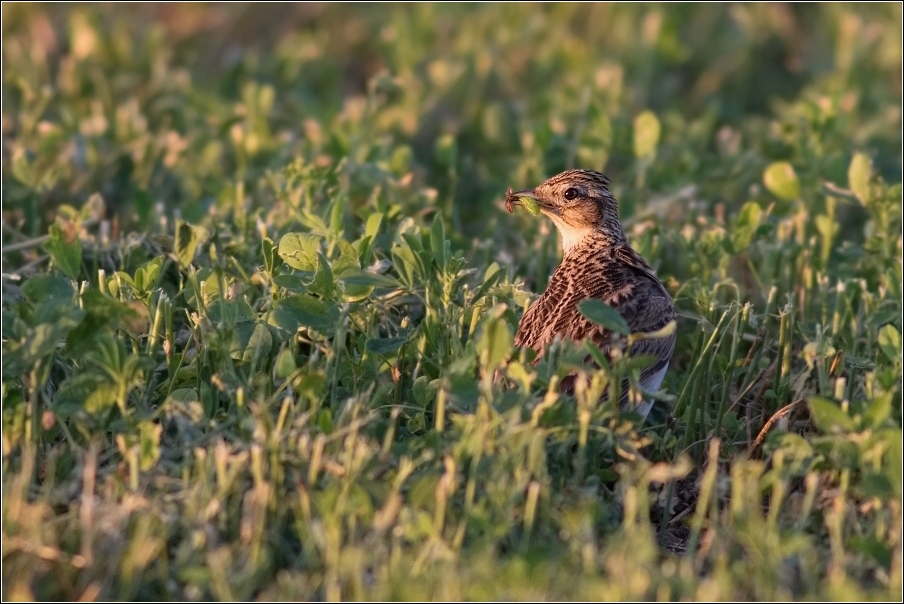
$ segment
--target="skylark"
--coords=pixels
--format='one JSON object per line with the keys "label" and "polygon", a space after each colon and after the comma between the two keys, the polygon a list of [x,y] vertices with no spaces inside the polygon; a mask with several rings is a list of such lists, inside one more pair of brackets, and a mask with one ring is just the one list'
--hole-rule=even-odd
{"label": "skylark", "polygon": [[[675,329],[665,329],[677,316],[669,294],[646,261],[629,245],[618,217],[617,203],[609,189],[610,180],[601,173],[588,170],[568,170],[545,181],[533,189],[507,192],[506,207],[511,213],[515,204],[526,206],[534,213],[538,211],[551,219],[561,234],[564,257],[552,276],[545,292],[530,306],[521,319],[515,339],[516,345],[541,351],[557,338],[579,341],[589,338],[607,354],[611,354],[612,346],[618,345],[609,330],[586,318],[579,310],[579,304],[586,299],[596,298],[617,310],[624,318],[635,340],[629,350],[632,355],[650,355],[656,360],[640,373],[640,386],[647,391],[656,391],[660,387],[675,346]],[[647,400],[637,405],[636,409],[645,419],[653,405],[653,401]],[[620,404],[626,407],[628,390],[624,384]]]}

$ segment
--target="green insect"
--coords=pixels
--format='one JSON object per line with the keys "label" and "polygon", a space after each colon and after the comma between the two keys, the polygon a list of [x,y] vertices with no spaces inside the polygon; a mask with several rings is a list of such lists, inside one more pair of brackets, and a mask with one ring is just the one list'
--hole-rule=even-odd
{"label": "green insect", "polygon": [[509,188],[506,195],[505,206],[507,210],[512,214],[514,210],[514,206],[516,203],[524,207],[531,214],[535,216],[540,215],[540,209],[537,200],[531,197],[525,196],[518,196]]}

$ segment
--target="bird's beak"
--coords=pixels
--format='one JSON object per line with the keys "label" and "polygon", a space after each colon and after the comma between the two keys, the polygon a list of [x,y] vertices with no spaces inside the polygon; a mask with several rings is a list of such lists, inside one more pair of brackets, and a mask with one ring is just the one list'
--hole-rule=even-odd
{"label": "bird's beak", "polygon": [[512,214],[515,205],[519,205],[526,208],[531,214],[535,215],[539,214],[541,210],[546,208],[547,204],[538,198],[534,189],[530,189],[515,191],[509,189],[506,194],[505,207]]}
{"label": "bird's beak", "polygon": [[526,190],[514,191],[509,191],[507,195],[508,196],[520,198],[521,197],[528,197],[536,199],[536,194],[534,189],[524,189]]}

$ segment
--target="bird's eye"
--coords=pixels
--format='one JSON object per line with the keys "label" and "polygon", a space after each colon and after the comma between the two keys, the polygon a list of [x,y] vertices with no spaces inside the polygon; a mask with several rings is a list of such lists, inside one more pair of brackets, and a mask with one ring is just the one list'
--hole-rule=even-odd
{"label": "bird's eye", "polygon": [[564,196],[566,200],[574,200],[579,194],[578,190],[575,188],[569,188],[565,191]]}

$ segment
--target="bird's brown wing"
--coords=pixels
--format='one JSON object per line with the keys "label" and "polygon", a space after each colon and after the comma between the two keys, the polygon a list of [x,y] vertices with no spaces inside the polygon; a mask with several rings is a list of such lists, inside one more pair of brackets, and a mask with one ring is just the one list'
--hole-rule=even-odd
{"label": "bird's brown wing", "polygon": [[[624,317],[633,334],[642,333],[652,333],[662,329],[670,322],[676,319],[676,312],[670,296],[647,263],[629,246],[621,246],[615,249],[615,256],[622,266],[636,275],[635,288],[633,294],[614,306]],[[676,335],[674,330],[664,337],[645,339],[635,342],[630,349],[632,355],[649,355],[657,360],[641,372],[640,382],[643,387],[648,388],[652,378],[668,365],[675,347]]]}
{"label": "bird's brown wing", "polygon": [[[628,323],[633,334],[644,333],[652,333],[662,329],[676,318],[672,302],[668,297],[652,294],[642,299],[633,298],[618,308]],[[674,349],[676,339],[675,330],[663,337],[643,339],[634,342],[630,348],[630,353],[634,356],[646,355],[655,358],[654,362],[642,370],[640,376],[640,385],[647,389],[654,389],[653,378],[668,365]]]}
{"label": "bird's brown wing", "polygon": [[[671,298],[647,263],[630,246],[619,246],[607,257],[596,256],[563,262],[555,272],[544,294],[534,302],[522,317],[515,340],[516,345],[533,348],[540,352],[557,337],[579,341],[589,337],[604,353],[608,353],[613,341],[612,332],[582,316],[578,306],[583,299],[598,298],[621,313],[633,333],[651,333],[663,328],[676,317]],[[649,388],[653,379],[668,363],[674,349],[675,332],[665,337],[634,342],[630,352],[635,355],[648,355],[657,360],[641,372],[640,382],[643,387]]]}

